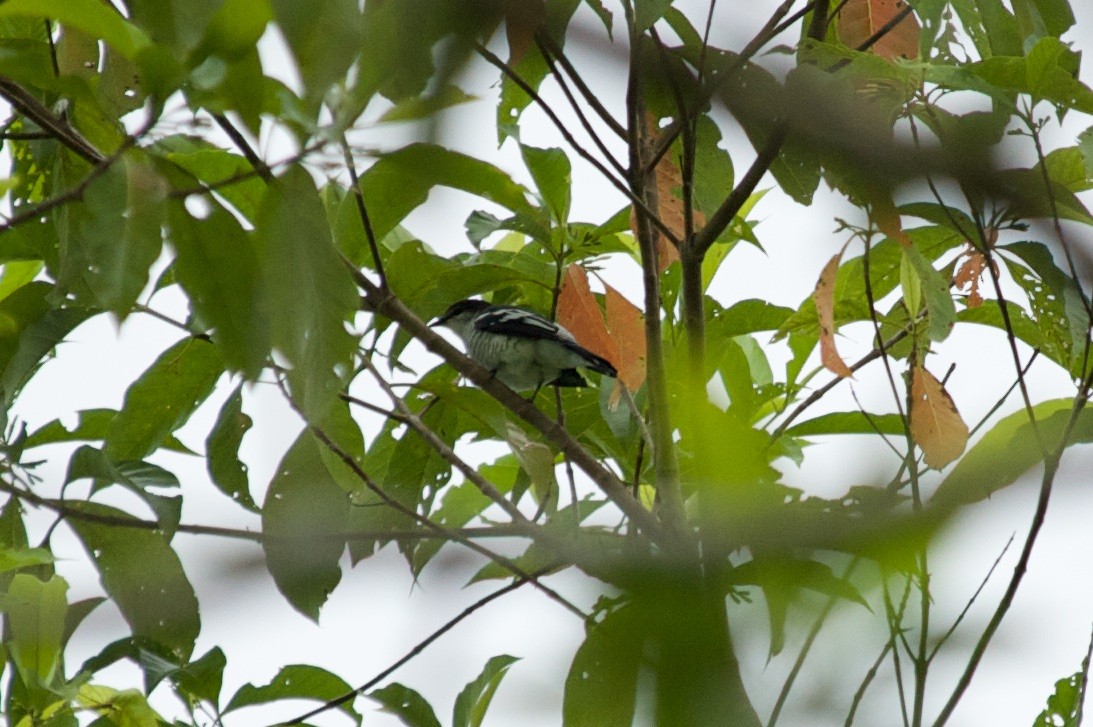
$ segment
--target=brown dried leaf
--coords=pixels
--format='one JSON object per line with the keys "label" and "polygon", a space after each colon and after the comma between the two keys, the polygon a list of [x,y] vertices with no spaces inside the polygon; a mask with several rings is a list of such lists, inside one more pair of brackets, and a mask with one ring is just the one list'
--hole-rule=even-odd
{"label": "brown dried leaf", "polygon": [[509,67],[515,67],[524,56],[533,43],[534,37],[545,16],[545,9],[542,0],[508,0],[505,4],[505,29],[510,52],[508,62]]}
{"label": "brown dried leaf", "polygon": [[831,371],[841,377],[851,377],[853,372],[838,353],[835,341],[834,308],[835,302],[835,286],[836,276],[845,245],[842,250],[830,259],[821,272],[812,298],[816,306],[819,326],[819,337],[822,364]]}
{"label": "brown dried leaf", "polygon": [[975,308],[982,304],[983,299],[979,291],[980,281],[987,264],[985,256],[976,250],[967,251],[968,257],[960,267],[954,277],[954,283],[958,290],[962,290],[969,286],[967,308]]}
{"label": "brown dried leaf", "polygon": [[618,379],[632,392],[639,389],[646,377],[646,341],[644,327],[644,317],[641,310],[609,285],[605,285],[606,293],[606,311],[607,327],[618,351],[617,358],[611,361],[618,369]]}
{"label": "brown dried leaf", "polygon": [[[686,235],[686,224],[684,203],[682,198],[683,176],[674,151],[670,149],[659,160],[654,169],[654,179],[657,195],[657,216],[676,238],[682,240]],[[664,271],[671,263],[680,259],[678,250],[672,242],[654,228],[657,240],[658,262],[660,272]],[[656,148],[657,117],[647,112],[646,122],[652,140],[648,147]],[[693,229],[700,230],[706,225],[706,218],[700,210],[692,209]],[[631,230],[638,236],[635,213],[631,214]]]}
{"label": "brown dried leaf", "polygon": [[619,350],[608,331],[599,307],[590,289],[586,272],[580,265],[571,264],[566,269],[558,302],[557,319],[559,324],[571,332],[578,342],[587,349],[605,358],[616,366],[619,359]]}
{"label": "brown dried leaf", "polygon": [[970,432],[959,413],[952,399],[942,385],[931,373],[921,366],[917,366],[912,369],[910,424],[911,436],[923,452],[925,461],[928,466],[939,469],[957,459],[965,450]]}
{"label": "brown dried leaf", "polygon": [[[837,32],[841,41],[850,48],[857,48],[907,7],[906,0],[847,0],[839,14]],[[911,12],[869,48],[870,52],[890,60],[897,58],[917,59],[919,54],[919,42],[921,27],[915,15]]]}

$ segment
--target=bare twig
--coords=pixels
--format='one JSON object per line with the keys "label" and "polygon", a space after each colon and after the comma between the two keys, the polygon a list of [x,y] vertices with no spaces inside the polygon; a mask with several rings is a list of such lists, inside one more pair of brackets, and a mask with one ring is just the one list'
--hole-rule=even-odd
{"label": "bare twig", "polygon": [[368,243],[374,267],[379,279],[379,285],[381,289],[387,288],[387,281],[377,239],[370,219],[359,178],[348,141],[343,134],[341,142],[345,163],[350,176],[352,191],[365,237]]}
{"label": "bare twig", "polygon": [[511,583],[489,594],[470,605],[415,646],[401,658],[361,686],[306,713],[276,726],[281,727],[302,724],[313,717],[350,701],[361,695],[384,680],[399,668],[415,658],[430,645],[465,619],[491,602],[523,586],[530,579],[518,578]]}
{"label": "bare twig", "polygon": [[241,131],[222,113],[212,113],[213,118],[217,124],[229,137],[258,174],[267,182],[272,181],[273,177],[270,168],[254,149]]}

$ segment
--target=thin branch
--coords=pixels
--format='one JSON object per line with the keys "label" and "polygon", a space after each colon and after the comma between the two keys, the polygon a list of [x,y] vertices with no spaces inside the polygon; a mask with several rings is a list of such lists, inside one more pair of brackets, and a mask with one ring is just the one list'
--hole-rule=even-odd
{"label": "thin branch", "polygon": [[585,100],[607,126],[621,139],[626,140],[626,128],[613,117],[600,100],[598,96],[586,85],[583,79],[565,54],[563,49],[546,33],[540,30],[535,37],[542,53],[549,63],[553,59],[565,70]]}
{"label": "thin branch", "polygon": [[[817,389],[798,405],[771,434],[771,439],[775,440],[782,436],[790,425],[806,410],[814,404],[836,386],[847,379],[843,377],[835,377],[827,383]],[[882,350],[890,348],[908,335],[908,331],[905,329],[898,332],[850,366],[851,372],[856,372],[882,355]]]}
{"label": "thin branch", "polygon": [[[183,199],[196,195],[203,195],[213,193],[225,187],[231,186],[254,178],[263,176],[262,171],[257,168],[253,168],[232,175],[218,181],[203,183],[197,187],[174,190],[167,195],[169,199]],[[296,153],[278,161],[268,163],[266,169],[271,171],[278,168],[298,163],[311,154],[322,149],[326,145],[327,141],[320,141],[305,147]]]}
{"label": "thin branch", "polygon": [[634,205],[643,212],[675,244],[679,245],[679,240],[669,228],[649,209],[641,198],[635,196],[627,185],[621,181],[601,162],[593,156],[577,142],[565,124],[554,111],[536,91],[503,61],[480,44],[476,49],[483,58],[500,70],[532,98],[548,117],[568,144],[583,158],[595,167],[607,181],[625,196]]}
{"label": "thin branch", "polygon": [[374,267],[379,279],[379,285],[381,289],[387,289],[387,280],[377,240],[367,208],[356,167],[348,141],[343,133],[341,141],[345,163],[350,176],[352,191],[365,237],[368,243]]}
{"label": "thin branch", "polygon": [[[463,459],[413,412],[403,399],[397,395],[370,360],[364,359],[364,366],[391,401],[406,424],[416,432],[424,441],[446,461],[454,467],[486,497],[509,515],[514,523],[534,530],[534,534],[538,534],[537,529],[512,502],[499,491],[496,486]],[[527,534],[533,533],[530,529]]]}
{"label": "thin branch", "polygon": [[[819,633],[839,598],[835,595],[831,595],[817,616],[811,627],[809,632],[780,691],[770,717],[767,723],[767,727],[774,727],[787,700],[790,692]],[[848,566],[842,577],[843,580],[847,580],[859,562],[859,558],[855,557]]]}
{"label": "thin branch", "polygon": [[[52,137],[92,165],[100,165],[106,160],[104,154],[97,149],[77,130],[66,121],[58,117],[29,92],[11,79],[0,77],[0,96],[7,100],[15,110],[31,120]],[[122,147],[126,147],[127,142],[123,140]]]}
{"label": "thin branch", "polygon": [[991,578],[996,569],[1014,541],[1014,535],[1011,535],[981,582],[949,629],[938,639],[928,657],[928,661],[932,661],[944,644],[952,635],[966,616]]}
{"label": "thin branch", "polygon": [[[630,31],[630,59],[626,102],[627,112],[629,159],[628,184],[631,197],[642,201],[642,207],[636,210],[636,234],[640,250],[644,299],[647,378],[647,387],[653,444],[651,450],[656,488],[662,504],[663,517],[669,528],[679,534],[687,532],[687,521],[679,478],[669,401],[662,341],[660,279],[655,233],[651,227],[656,218],[646,213],[648,207],[656,208],[656,187],[650,184],[650,172],[646,166],[644,146],[650,135],[645,116],[645,107],[640,75],[641,64],[640,49],[631,6],[627,3],[627,26]],[[669,238],[677,247],[680,243],[672,234]]]}
{"label": "thin branch", "polygon": [[852,727],[853,722],[858,708],[864,696],[865,692],[876,676],[880,667],[889,651],[892,649],[892,642],[888,641],[884,645],[876,660],[867,672],[861,683],[853,696],[851,706],[844,727]]}
{"label": "thin branch", "polygon": [[951,695],[934,723],[934,727],[941,727],[946,723],[968,687],[990,642],[1012,604],[1027,569],[1036,540],[1044,522],[1053,484],[1062,456],[1078,418],[1089,398],[1089,381],[1085,381],[1085,389],[1077,396],[1068,421],[1058,445],[1058,449],[1045,459],[1044,468],[1037,504],[1023,548],[1006,590],[968,660],[967,665]]}
{"label": "thin branch", "polygon": [[[316,540],[331,541],[383,540],[412,542],[422,540],[446,539],[445,535],[423,530],[368,530],[302,535],[271,535],[258,531],[217,526],[182,523],[175,528],[175,532],[248,541],[255,543]],[[41,507],[56,513],[65,518],[115,527],[154,531],[163,531],[163,526],[159,521],[142,519],[131,516],[117,516],[75,509],[61,501],[43,497],[30,491],[14,487],[0,479],[0,492],[4,492],[36,507]],[[526,533],[507,525],[500,524],[483,527],[470,527],[457,530],[464,538],[476,538],[528,537]]]}
{"label": "thin branch", "polygon": [[220,128],[225,132],[258,174],[267,182],[272,181],[273,177],[270,168],[250,144],[243,133],[222,113],[212,113],[212,117]]}
{"label": "thin branch", "polygon": [[280,723],[274,727],[285,727],[302,724],[317,715],[351,701],[383,681],[399,668],[415,658],[430,645],[465,619],[491,602],[523,586],[530,579],[518,578],[512,583],[480,599],[466,608],[416,645],[400,659],[368,681],[355,689],[289,721]]}
{"label": "thin branch", "polygon": [[607,148],[600,136],[592,126],[565,79],[564,75],[557,71],[551,54],[546,49],[540,42],[540,51],[554,77],[573,111],[577,116],[580,123],[601,153],[620,176],[625,176],[625,170],[622,165]]}
{"label": "thin branch", "polygon": [[486,369],[463,354],[424,322],[400,300],[386,291],[382,291],[359,270],[347,263],[351,274],[370,302],[374,313],[384,316],[396,323],[431,352],[439,356],[472,383],[494,398],[512,413],[535,428],[588,476],[605,495],[631,519],[633,525],[644,530],[656,540],[663,542],[667,540],[663,527],[631,494],[627,485],[590,453],[575,439],[537,408],[499,381]]}
{"label": "thin branch", "polygon": [[[81,199],[88,187],[111,168],[121,157],[126,152],[136,144],[138,136],[128,136],[113,154],[98,161],[88,174],[73,187],[38,204],[10,218],[0,225],[0,233],[5,232],[21,224],[38,219],[50,211],[65,204]],[[0,86],[4,82],[0,78]]]}

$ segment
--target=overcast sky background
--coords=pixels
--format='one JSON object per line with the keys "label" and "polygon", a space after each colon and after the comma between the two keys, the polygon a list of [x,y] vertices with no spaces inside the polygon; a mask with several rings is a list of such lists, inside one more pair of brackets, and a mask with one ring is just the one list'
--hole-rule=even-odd
{"label": "overcast sky background", "polygon": [[[416,585],[392,547],[346,572],[316,626],[290,609],[260,565],[261,550],[254,544],[180,534],[174,540],[202,604],[202,630],[195,656],[219,644],[228,656],[223,702],[243,683],[265,684],[286,663],[323,665],[354,685],[368,681],[465,606],[499,586],[495,583],[462,588],[481,562],[455,546],[447,548]],[[1093,618],[1090,448],[1077,446],[1068,452],[1028,576],[951,726],[1030,725],[1059,679],[1079,669]],[[487,725],[559,725],[564,674],[584,632],[577,618],[528,587],[482,609],[391,678],[423,692],[446,724],[455,695],[494,654],[519,656],[496,696]],[[927,714],[936,714],[966,654],[1006,584],[1036,501],[1036,473],[955,519],[934,545],[935,624],[947,624],[960,611],[1012,534],[1017,540],[960,632],[931,674]],[[811,208],[798,207],[768,181],[760,186],[773,188],[753,213],[766,254],[748,246],[734,251],[710,291],[723,304],[756,296],[795,307],[812,288],[823,264],[845,241],[833,218],[864,223],[856,211],[822,185]],[[17,413],[33,428],[60,415],[90,408],[120,406],[125,389],[180,332],[146,316],[134,315],[119,329],[102,316],[77,329],[25,391]],[[881,619],[843,605],[820,637],[780,725],[842,724],[850,697],[887,638]],[[927,365],[939,376],[956,363],[948,388],[967,421],[976,422],[1014,375],[1004,338],[998,331],[963,326],[932,355]],[[788,483],[820,496],[840,496],[850,484],[874,483],[894,467],[892,453],[868,437],[824,438],[808,450],[804,468],[781,462]],[[511,144],[496,152],[494,72],[475,62],[462,83],[481,100],[447,112],[439,129],[441,143],[493,161],[531,187]],[[751,605],[732,606],[730,614],[751,697],[765,719],[799,646],[809,615],[793,623],[785,652],[765,666],[769,631],[761,595]],[[247,391],[244,408],[256,421],[243,446],[256,501],[301,425],[271,386],[261,384]],[[209,485],[201,459],[160,453],[153,459],[177,474],[184,484],[183,522],[257,528],[258,522]],[[438,190],[405,224],[414,233],[443,254],[470,250],[462,225],[471,209],[490,207],[459,192]],[[574,154],[573,220],[600,222],[623,206],[623,199]],[[567,50],[609,108],[621,109],[625,84],[620,67],[598,49],[570,41]],[[814,413],[855,407],[850,390],[872,411],[893,411],[883,370],[877,365],[835,391]],[[61,527],[54,539],[59,571],[71,583],[70,601],[102,593],[79,543]],[[68,655],[70,669],[128,630],[116,611],[107,603],[84,622]],[[763,16],[741,17],[738,5],[725,3],[713,28],[712,44],[740,49],[761,24]],[[859,712],[859,725],[885,725],[899,722],[888,663]],[[226,382],[178,436],[199,452],[220,405],[232,388]],[[287,719],[310,708],[307,702],[288,709],[284,705],[244,711],[224,719],[229,727],[248,727]],[[1067,377],[1043,360],[1032,378],[1033,401],[1072,394]],[[611,264],[604,277],[635,301],[641,300],[638,267],[624,259]],[[527,111],[522,138],[537,147],[563,144],[539,110]],[[551,584],[585,607],[600,594],[598,585],[571,573],[550,580]],[[361,131],[353,141],[370,146],[406,143],[419,129],[403,126]],[[873,336],[868,325],[843,328],[840,349],[849,361],[866,352]],[[54,447],[41,471],[48,492],[62,482],[70,448]],[[268,32],[260,50],[288,82],[294,81],[279,38]],[[134,665],[119,665],[100,676],[100,682],[121,687],[140,678]],[[755,154],[730,130],[726,135],[738,176]],[[293,152],[283,134],[261,139],[262,155],[274,161]],[[1068,38],[1089,41],[1093,9],[1075,1],[1078,24]],[[184,318],[184,303],[172,290],[154,297],[153,307]],[[1072,113],[1060,139],[1070,140],[1091,121]],[[152,702],[171,715],[178,704],[162,686]],[[582,5],[575,21],[596,33],[599,21]],[[30,513],[33,539],[52,521],[45,513]],[[312,721],[317,725],[348,725],[345,715],[330,713]],[[430,367],[436,360],[412,348],[406,361]],[[1089,244],[1089,230],[1070,227],[1074,242]],[[399,724],[387,715],[368,715],[368,725]],[[785,353],[775,345],[769,350],[776,373]],[[502,451],[477,449],[474,454],[488,460]],[[114,500],[142,512],[123,492]],[[760,59],[766,65],[784,68],[784,58]],[[561,97],[549,81],[543,87],[555,102]],[[1007,415],[1020,405],[1012,398],[1001,411]],[[377,422],[364,419],[368,433]]]}

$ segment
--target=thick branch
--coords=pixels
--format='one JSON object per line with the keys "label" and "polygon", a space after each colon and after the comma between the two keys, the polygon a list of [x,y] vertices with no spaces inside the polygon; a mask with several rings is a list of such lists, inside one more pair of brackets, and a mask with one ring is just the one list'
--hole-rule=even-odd
{"label": "thick branch", "polygon": [[388,292],[380,289],[361,272],[350,265],[350,271],[359,286],[363,289],[374,312],[395,322],[432,352],[442,358],[468,380],[493,397],[514,414],[531,425],[575,463],[635,525],[663,543],[666,539],[662,526],[630,492],[626,485],[553,420],[491,375],[489,371],[464,355],[426,324],[397,298]]}
{"label": "thick branch", "polygon": [[78,131],[65,121],[59,118],[21,86],[10,79],[0,77],[0,95],[10,103],[14,109],[31,120],[59,142],[89,163],[95,165],[102,163],[106,157],[97,149]]}

